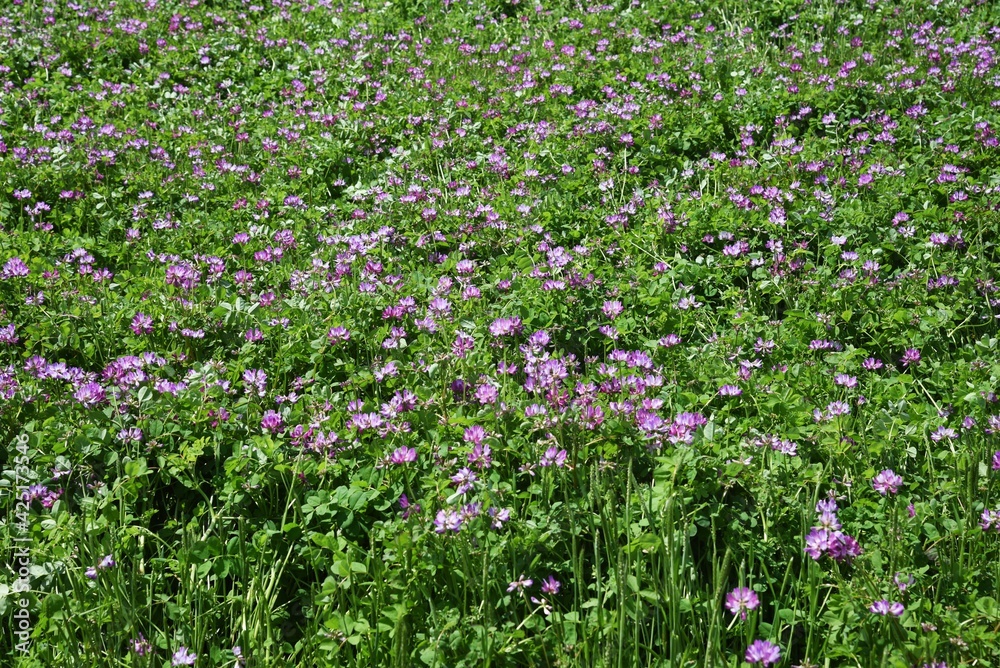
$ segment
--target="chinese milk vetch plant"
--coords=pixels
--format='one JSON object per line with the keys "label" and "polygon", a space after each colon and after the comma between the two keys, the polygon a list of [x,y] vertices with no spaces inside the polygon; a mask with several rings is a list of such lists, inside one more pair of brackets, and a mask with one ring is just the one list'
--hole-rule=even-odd
{"label": "chinese milk vetch plant", "polygon": [[1000,5],[982,0],[580,3],[443,0],[403,2],[149,0],[28,2],[0,3],[0,540],[9,555],[0,583],[1,651],[10,666],[988,666],[1000,662],[1000,498],[998,161]]}

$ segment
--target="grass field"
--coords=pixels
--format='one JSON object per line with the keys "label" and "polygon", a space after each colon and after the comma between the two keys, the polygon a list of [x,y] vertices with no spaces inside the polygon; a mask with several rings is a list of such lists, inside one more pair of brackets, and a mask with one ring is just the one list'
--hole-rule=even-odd
{"label": "grass field", "polygon": [[1000,349],[1000,4],[981,0],[663,0],[583,4],[566,1],[10,0],[0,4],[0,417],[1,666],[492,667],[872,666],[931,668],[1000,665]]}

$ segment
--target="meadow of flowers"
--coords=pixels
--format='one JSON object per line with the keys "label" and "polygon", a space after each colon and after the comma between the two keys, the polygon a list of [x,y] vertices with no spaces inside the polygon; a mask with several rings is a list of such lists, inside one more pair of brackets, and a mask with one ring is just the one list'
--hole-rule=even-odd
{"label": "meadow of flowers", "polygon": [[983,0],[617,0],[609,4],[540,0],[11,0],[0,5],[0,528],[6,567],[0,579],[2,666],[853,666],[1000,666],[1000,278],[1000,3]]}

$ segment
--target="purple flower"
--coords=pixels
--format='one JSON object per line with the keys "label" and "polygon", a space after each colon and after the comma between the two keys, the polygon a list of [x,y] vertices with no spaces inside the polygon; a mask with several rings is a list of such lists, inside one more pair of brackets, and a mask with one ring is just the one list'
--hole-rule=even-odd
{"label": "purple flower", "polygon": [[478,479],[477,475],[473,471],[467,467],[462,467],[455,475],[451,477],[452,482],[456,485],[458,494],[465,494],[473,489]]}
{"label": "purple flower", "polygon": [[16,330],[15,325],[12,323],[4,327],[0,327],[0,343],[11,345],[16,344],[20,339],[16,335]]}
{"label": "purple flower", "polygon": [[192,264],[187,262],[183,262],[176,265],[169,265],[166,270],[165,281],[166,285],[175,285],[186,291],[192,290],[201,280],[201,272]]}
{"label": "purple flower", "polygon": [[739,614],[741,620],[747,619],[747,612],[755,609],[759,607],[760,603],[758,595],[751,589],[744,587],[738,587],[727,594],[725,606],[730,612],[735,615]]}
{"label": "purple flower", "polygon": [[980,525],[983,531],[987,531],[993,529],[1000,531],[1000,511],[992,511],[985,508],[981,514],[981,520]]}
{"label": "purple flower", "polygon": [[29,486],[22,494],[21,497],[22,501],[29,503],[33,502],[34,500],[43,498],[49,494],[49,490],[45,485],[34,484]]}
{"label": "purple flower", "polygon": [[526,366],[527,379],[525,383],[525,389],[531,392],[539,393],[544,390],[556,390],[569,375],[566,360],[562,359],[548,359],[537,365]]}
{"label": "purple flower", "polygon": [[780,660],[780,648],[768,641],[762,640],[756,640],[747,648],[745,656],[746,662],[751,664],[760,663],[765,666],[776,663]]}
{"label": "purple flower", "polygon": [[172,659],[171,666],[189,666],[194,665],[197,655],[194,653],[189,651],[185,646],[182,646],[173,654]]}
{"label": "purple flower", "polygon": [[826,340],[812,340],[809,345],[810,350],[841,350],[842,346],[839,342]]}
{"label": "purple flower", "polygon": [[462,521],[461,517],[456,511],[450,510],[439,510],[434,520],[434,524],[436,533],[442,534],[448,531],[458,532],[461,529]]}
{"label": "purple flower", "polygon": [[147,639],[140,633],[138,638],[133,638],[131,641],[132,649],[135,653],[137,655],[141,657],[149,653],[152,649],[151,645]]}
{"label": "purple flower", "polygon": [[463,440],[467,443],[471,443],[475,445],[481,444],[486,435],[485,429],[482,426],[474,425],[464,430]]}
{"label": "purple flower", "polygon": [[480,469],[490,468],[492,463],[491,454],[491,447],[487,444],[477,443],[467,457],[467,460],[470,465]]}
{"label": "purple flower", "polygon": [[405,446],[401,446],[391,453],[389,457],[389,463],[393,465],[400,465],[416,461],[417,457],[417,452],[414,448],[410,448]]}
{"label": "purple flower", "polygon": [[147,315],[140,312],[135,315],[131,322],[131,328],[134,334],[138,336],[151,333],[153,330],[153,320]]}
{"label": "purple flower", "polygon": [[474,395],[481,405],[491,405],[496,403],[499,398],[499,389],[490,383],[483,383],[478,385],[474,394]]}
{"label": "purple flower", "polygon": [[817,513],[828,512],[835,513],[837,510],[837,504],[835,500],[831,498],[826,498],[817,502],[815,510]]}
{"label": "purple flower", "polygon": [[819,513],[818,522],[818,528],[825,529],[832,532],[840,529],[841,525],[835,513],[830,511],[825,510]]}
{"label": "purple flower", "polygon": [[670,334],[664,337],[663,337],[658,340],[658,345],[669,348],[677,345],[682,342],[681,337],[675,334]]}
{"label": "purple flower", "polygon": [[695,297],[689,295],[681,298],[675,305],[679,310],[688,310],[692,308],[696,309],[702,306],[704,304],[697,301]]}
{"label": "purple flower", "polygon": [[465,505],[459,510],[459,515],[463,523],[476,517],[478,517],[481,511],[481,503],[477,502],[473,502]]}
{"label": "purple flower", "polygon": [[51,509],[55,502],[60,498],[64,491],[62,488],[54,491],[48,491],[40,500],[42,507],[46,509]]}
{"label": "purple flower", "polygon": [[996,471],[1000,470],[1000,451],[996,451],[993,456],[992,463],[992,470]]}
{"label": "purple flower", "polygon": [[869,371],[875,371],[883,367],[883,363],[881,360],[874,358],[867,358],[862,364],[863,368]]}
{"label": "purple flower", "polygon": [[771,444],[772,450],[782,453],[789,456],[796,456],[798,444],[796,442],[785,439],[781,439]]}
{"label": "purple flower", "polygon": [[350,332],[345,328],[341,326],[337,326],[330,329],[327,334],[328,341],[335,346],[338,343],[349,341],[351,337]]}
{"label": "purple flower", "polygon": [[234,273],[233,278],[234,283],[239,286],[243,286],[253,283],[254,278],[252,273],[241,268]]}
{"label": "purple flower", "polygon": [[247,391],[254,390],[259,397],[264,397],[266,393],[267,375],[263,370],[255,369],[248,369],[243,372],[242,377],[244,385]]}
{"label": "purple flower", "polygon": [[602,408],[595,404],[585,406],[581,409],[580,424],[585,428],[589,430],[594,430],[604,421],[604,412]]}
{"label": "purple flower", "polygon": [[737,386],[727,384],[720,387],[718,392],[720,396],[738,396],[742,394],[742,390]]}
{"label": "purple flower", "polygon": [[393,360],[391,360],[382,367],[373,369],[373,373],[376,381],[380,383],[387,378],[392,377],[397,377],[399,373],[397,363]]}
{"label": "purple flower", "polygon": [[120,430],[117,436],[117,439],[125,443],[137,443],[142,441],[143,437],[142,431],[139,428],[133,427]]}
{"label": "purple flower", "polygon": [[404,328],[394,327],[390,329],[389,336],[384,339],[382,343],[382,348],[387,349],[399,349],[405,341],[406,333]]}
{"label": "purple flower", "polygon": [[862,550],[856,539],[849,535],[837,531],[832,533],[829,549],[829,554],[835,561],[848,563],[861,554]]}
{"label": "purple flower", "polygon": [[675,416],[673,423],[679,426],[684,427],[692,431],[698,427],[703,426],[707,424],[707,420],[701,413],[693,412],[683,412]]}
{"label": "purple flower", "polygon": [[17,277],[24,277],[30,275],[30,270],[23,260],[16,256],[9,259],[5,264],[0,272],[0,280],[8,280]]}
{"label": "purple flower", "polygon": [[884,599],[873,602],[868,609],[873,613],[882,616],[891,615],[898,617],[902,615],[904,611],[904,606],[898,602],[891,602],[885,599]]}
{"label": "purple flower", "polygon": [[830,544],[830,530],[813,528],[806,537],[804,552],[815,560],[819,560],[829,548]]}
{"label": "purple flower", "polygon": [[418,504],[412,504],[409,500],[407,496],[404,494],[400,496],[399,503],[400,507],[403,511],[402,517],[404,520],[409,518],[410,514],[419,514],[421,510],[421,506]]}
{"label": "purple flower", "polygon": [[851,376],[847,374],[837,374],[834,379],[835,384],[849,388],[853,388],[857,387],[858,381],[856,377]]}
{"label": "purple flower", "polygon": [[850,407],[847,403],[839,401],[835,401],[828,404],[827,411],[828,419],[832,419],[837,416],[850,414]]}
{"label": "purple flower", "polygon": [[545,616],[550,616],[552,612],[551,605],[544,599],[539,599],[533,596],[530,599],[532,604],[539,606]]}
{"label": "purple flower", "polygon": [[528,340],[528,346],[539,352],[549,344],[551,339],[549,334],[544,330],[538,330],[531,335]]}
{"label": "purple flower", "polygon": [[901,362],[904,367],[917,366],[921,360],[921,355],[919,350],[914,348],[909,348],[904,351]]}
{"label": "purple flower", "polygon": [[903,482],[903,478],[890,469],[887,469],[880,472],[873,480],[873,486],[876,491],[884,496],[888,494],[897,494],[899,487]]}
{"label": "purple flower", "polygon": [[106,401],[106,393],[103,387],[98,383],[94,382],[90,382],[80,386],[74,394],[74,398],[82,405],[86,408],[91,408],[100,404]]}
{"label": "purple flower", "polygon": [[281,415],[272,410],[268,410],[264,415],[261,421],[261,428],[272,433],[277,433],[283,429],[283,419]]}
{"label": "purple flower", "polygon": [[489,331],[494,337],[511,336],[515,336],[521,332],[523,328],[521,318],[515,317],[513,318],[499,318],[493,321],[489,327]]}
{"label": "purple flower", "polygon": [[745,254],[749,252],[750,248],[749,244],[745,241],[740,240],[733,244],[727,245],[723,248],[723,255],[733,257],[737,257]]}
{"label": "purple flower", "polygon": [[623,306],[621,302],[617,300],[605,301],[602,307],[602,311],[609,320],[613,320],[623,312]]}
{"label": "purple flower", "polygon": [[533,579],[527,578],[522,574],[517,580],[510,582],[506,592],[512,592],[516,590],[522,590],[533,585]]}
{"label": "purple flower", "polygon": [[541,591],[546,594],[550,594],[554,595],[558,593],[561,587],[561,583],[552,575],[542,581]]}
{"label": "purple flower", "polygon": [[931,439],[935,442],[939,442],[947,438],[953,440],[959,437],[955,429],[942,426],[939,426],[935,432],[931,434]]}
{"label": "purple flower", "polygon": [[511,508],[505,508],[499,509],[494,507],[489,509],[488,513],[492,519],[491,527],[496,530],[501,529],[504,523],[508,522],[510,519]]}
{"label": "purple flower", "polygon": [[539,466],[543,467],[554,466],[558,468],[565,466],[566,461],[568,454],[566,450],[553,446],[546,450],[539,462]]}
{"label": "purple flower", "polygon": [[289,195],[283,201],[285,206],[295,209],[300,210],[305,210],[308,208],[301,198],[295,195]]}
{"label": "purple flower", "polygon": [[467,353],[473,350],[474,346],[474,337],[464,332],[460,331],[456,333],[456,337],[452,345],[452,354],[458,358],[464,359]]}

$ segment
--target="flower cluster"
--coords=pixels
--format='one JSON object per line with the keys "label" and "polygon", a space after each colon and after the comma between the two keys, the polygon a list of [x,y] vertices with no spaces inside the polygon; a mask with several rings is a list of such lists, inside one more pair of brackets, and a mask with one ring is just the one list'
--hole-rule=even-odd
{"label": "flower cluster", "polygon": [[811,529],[805,540],[804,552],[814,560],[818,560],[827,555],[836,561],[849,563],[863,552],[855,538],[841,531],[841,525],[836,515],[837,509],[836,501],[832,499],[825,499],[818,502],[816,507],[817,519],[818,524]]}

